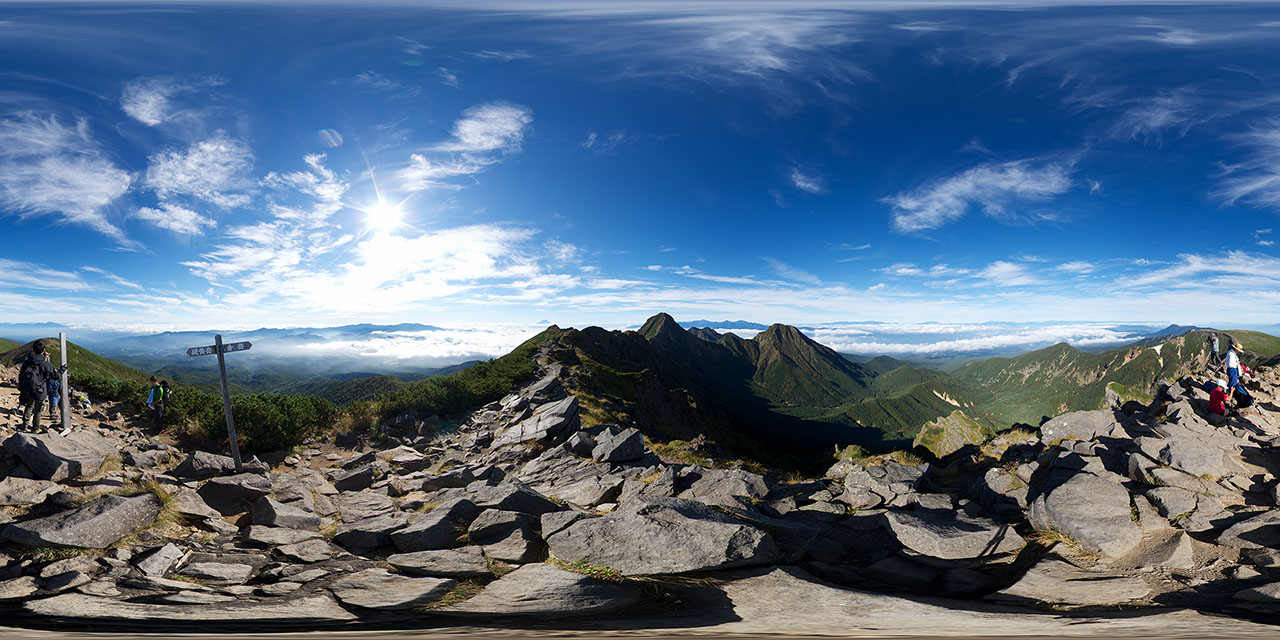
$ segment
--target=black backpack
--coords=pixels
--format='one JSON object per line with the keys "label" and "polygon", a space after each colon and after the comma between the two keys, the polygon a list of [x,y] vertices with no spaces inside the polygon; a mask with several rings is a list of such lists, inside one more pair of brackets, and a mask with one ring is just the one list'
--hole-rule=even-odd
{"label": "black backpack", "polygon": [[20,394],[26,397],[37,396],[41,395],[44,386],[38,365],[28,361],[23,364],[20,370],[18,383],[18,387]]}

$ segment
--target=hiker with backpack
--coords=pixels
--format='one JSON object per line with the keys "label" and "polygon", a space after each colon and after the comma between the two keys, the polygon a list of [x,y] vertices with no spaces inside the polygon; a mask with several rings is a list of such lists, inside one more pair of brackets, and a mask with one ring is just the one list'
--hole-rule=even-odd
{"label": "hiker with backpack", "polygon": [[1219,349],[1219,339],[1217,333],[1212,333],[1209,338],[1211,349],[1211,358],[1210,362],[1217,366],[1221,361]]}
{"label": "hiker with backpack", "polygon": [[44,403],[48,397],[49,381],[59,378],[66,369],[66,364],[57,369],[51,364],[43,341],[36,341],[32,346],[32,351],[22,363],[19,373],[18,383],[20,404],[23,408],[21,430],[40,431]]}
{"label": "hiker with backpack", "polygon": [[151,388],[146,399],[146,403],[153,415],[156,429],[162,429],[162,420],[165,410],[165,406],[168,399],[169,385],[168,381],[161,381],[154,375],[150,377]]}

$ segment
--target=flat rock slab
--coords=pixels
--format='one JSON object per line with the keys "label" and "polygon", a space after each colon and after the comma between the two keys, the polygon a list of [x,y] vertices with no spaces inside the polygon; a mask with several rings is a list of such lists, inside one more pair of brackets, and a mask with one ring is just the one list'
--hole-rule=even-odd
{"label": "flat rock slab", "polygon": [[16,433],[4,441],[3,446],[7,453],[19,459],[41,479],[57,482],[85,475],[91,475],[97,472],[105,458],[96,442],[84,442],[83,438],[102,438],[86,434],[72,438],[65,438],[56,434],[38,435]]}
{"label": "flat rock slab", "polygon": [[309,540],[321,538],[321,534],[315,531],[257,525],[251,525],[245,532],[244,539],[249,542],[272,546],[292,545]]}
{"label": "flat rock slab", "polygon": [[95,548],[105,548],[127,535],[153,523],[161,508],[161,501],[150,493],[132,497],[109,495],[101,497],[72,510],[45,517],[7,525],[0,533],[4,538],[26,545]]}
{"label": "flat rock slab", "polygon": [[436,601],[458,583],[453,579],[426,577],[412,577],[393,574],[384,569],[375,568],[358,572],[336,580],[330,587],[335,597],[346,605],[379,610],[401,610]]}
{"label": "flat rock slab", "polygon": [[889,528],[903,545],[923,555],[950,560],[976,558],[1017,551],[1025,545],[1025,541],[1011,527],[981,518],[971,518],[959,515],[937,515],[931,511],[908,512],[904,511],[888,511],[884,516]]}
{"label": "flat rock slab", "polygon": [[319,594],[292,599],[274,599],[261,603],[220,603],[208,605],[146,604],[78,594],[63,594],[56,597],[26,602],[23,606],[25,610],[36,615],[68,619],[101,619],[126,621],[189,622],[211,621],[252,623],[259,625],[280,622],[289,623],[355,620],[356,616],[342,608],[330,596]]}
{"label": "flat rock slab", "polygon": [[558,617],[603,614],[623,609],[640,601],[641,590],[638,584],[610,582],[563,570],[548,564],[539,563],[526,565],[488,585],[483,592],[460,604],[439,609],[437,613],[462,616],[521,616]]}
{"label": "flat rock slab", "polygon": [[1046,422],[1040,427],[1041,441],[1045,443],[1066,439],[1084,441],[1091,441],[1100,436],[1109,435],[1120,427],[1114,411],[1107,409],[1089,411],[1080,411],[1068,413],[1058,416]]}
{"label": "flat rock slab", "polygon": [[486,577],[490,575],[487,560],[479,547],[472,546],[459,549],[433,550],[390,555],[387,559],[388,564],[400,571],[408,574],[428,576],[458,578]]}
{"label": "flat rock slab", "polygon": [[1061,560],[1046,557],[1034,566],[1015,584],[986,598],[992,600],[1011,602],[1040,602],[1044,603],[1083,606],[1111,606],[1141,600],[1150,594],[1150,588],[1141,577],[1086,571]]}
{"label": "flat rock slab", "polygon": [[1122,557],[1137,547],[1142,542],[1142,530],[1133,520],[1129,491],[1122,485],[1123,478],[1111,473],[1095,474],[1086,472],[1075,475],[1032,503],[1028,516],[1032,526],[1039,530],[1054,529],[1073,538],[1086,548],[1112,558]]}
{"label": "flat rock slab", "polygon": [[[779,637],[827,636],[848,638],[923,637],[964,637],[985,638],[1008,637],[1175,638],[1272,638],[1276,627],[1185,611],[1163,611],[1137,616],[1132,611],[1092,616],[1049,615],[970,601],[959,607],[955,600],[906,598],[836,587],[794,567],[744,571],[724,576],[730,580],[720,588],[730,601],[720,614],[733,621],[699,627],[697,634],[722,637],[775,634]],[[645,630],[652,637],[687,635],[690,626],[678,628]],[[709,605],[704,613],[713,614]]]}
{"label": "flat rock slab", "polygon": [[0,505],[7,506],[40,504],[46,497],[63,489],[58,483],[50,481],[15,477],[6,477],[0,481]]}
{"label": "flat rock slab", "polygon": [[318,562],[346,554],[322,539],[311,539],[303,542],[276,547],[275,552],[286,558],[297,562],[308,563]]}
{"label": "flat rock slab", "polygon": [[1217,544],[1231,547],[1247,549],[1275,548],[1280,546],[1280,510],[1273,509],[1234,524],[1223,532],[1217,540]]}
{"label": "flat rock slab", "polygon": [[567,562],[579,562],[616,569],[625,575],[669,574],[767,564],[777,559],[779,550],[768,533],[722,514],[699,502],[675,498],[657,498],[633,502],[624,510],[601,517],[581,520],[546,539],[554,556]]}

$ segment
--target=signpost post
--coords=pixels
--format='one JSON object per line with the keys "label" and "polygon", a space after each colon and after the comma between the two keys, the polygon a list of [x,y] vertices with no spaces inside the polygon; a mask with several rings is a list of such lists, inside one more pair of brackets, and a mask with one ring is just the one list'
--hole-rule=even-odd
{"label": "signpost post", "polygon": [[60,407],[61,411],[62,435],[67,435],[71,431],[69,406],[70,404],[70,398],[69,375],[67,369],[68,360],[66,336],[64,332],[59,332],[60,348],[60,358],[62,367],[60,379],[61,387],[61,400]]}
{"label": "signpost post", "polygon": [[210,346],[196,347],[187,350],[187,354],[192,357],[216,354],[219,368],[224,409],[231,451],[237,473],[242,472],[242,464],[232,412],[227,379],[224,354],[230,352],[245,351],[251,348],[251,343],[246,341],[237,343],[223,344],[221,334],[216,334],[215,339],[215,344]]}

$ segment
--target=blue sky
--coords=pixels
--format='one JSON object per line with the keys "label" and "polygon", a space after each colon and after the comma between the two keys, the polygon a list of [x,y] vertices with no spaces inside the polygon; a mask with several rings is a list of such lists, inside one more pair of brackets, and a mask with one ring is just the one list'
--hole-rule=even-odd
{"label": "blue sky", "polygon": [[630,324],[660,310],[682,317],[791,322],[1168,322],[1221,326],[1271,325],[1280,311],[1280,68],[1280,5],[956,3],[785,3],[561,2],[427,5],[90,3],[0,5],[0,322],[44,321],[141,327],[316,326],[354,322]]}

